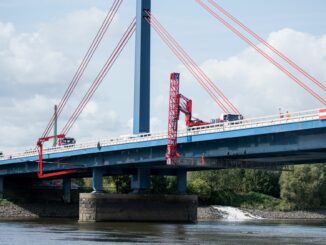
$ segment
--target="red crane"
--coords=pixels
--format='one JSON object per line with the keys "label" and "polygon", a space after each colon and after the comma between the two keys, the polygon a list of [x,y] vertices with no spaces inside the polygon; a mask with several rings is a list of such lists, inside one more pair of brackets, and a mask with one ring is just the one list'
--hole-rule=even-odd
{"label": "red crane", "polygon": [[40,138],[37,143],[38,157],[39,157],[38,164],[38,174],[37,172],[38,178],[46,178],[60,176],[68,174],[77,172],[77,170],[66,170],[48,173],[43,173],[43,144],[51,139],[56,138],[61,140],[65,138],[65,135],[61,134],[61,135],[52,136],[48,136],[43,138]]}
{"label": "red crane", "polygon": [[176,159],[180,156],[177,150],[177,137],[178,123],[179,117],[181,112],[185,114],[185,122],[187,127],[190,127],[206,125],[210,124],[192,116],[192,100],[179,93],[179,85],[180,73],[171,73],[170,78],[170,84],[169,107],[168,130],[168,140],[166,157],[168,165],[176,164]]}

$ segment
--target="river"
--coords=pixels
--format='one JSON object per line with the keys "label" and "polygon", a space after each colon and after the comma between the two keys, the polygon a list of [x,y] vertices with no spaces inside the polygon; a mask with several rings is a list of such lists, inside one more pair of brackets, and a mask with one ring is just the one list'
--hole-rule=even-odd
{"label": "river", "polygon": [[254,220],[242,222],[217,221],[211,222],[199,222],[196,224],[166,224],[144,223],[103,223],[81,224],[76,221],[57,219],[39,219],[35,220],[13,221],[0,221],[0,245],[72,245],[76,244],[80,245],[107,244],[326,244],[326,221],[311,221],[307,222],[301,221],[274,221]]}

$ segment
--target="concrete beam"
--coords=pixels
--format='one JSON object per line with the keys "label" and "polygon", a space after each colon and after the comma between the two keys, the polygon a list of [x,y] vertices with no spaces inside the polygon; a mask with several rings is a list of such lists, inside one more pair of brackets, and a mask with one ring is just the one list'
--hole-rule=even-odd
{"label": "concrete beam", "polygon": [[92,182],[93,192],[91,193],[102,193],[103,191],[103,169],[99,168],[93,168],[92,171]]}
{"label": "concrete beam", "polygon": [[63,201],[66,203],[71,203],[71,178],[64,178],[63,181]]}
{"label": "concrete beam", "polygon": [[184,169],[179,169],[177,172],[177,189],[179,194],[186,194],[187,190],[187,171]]}

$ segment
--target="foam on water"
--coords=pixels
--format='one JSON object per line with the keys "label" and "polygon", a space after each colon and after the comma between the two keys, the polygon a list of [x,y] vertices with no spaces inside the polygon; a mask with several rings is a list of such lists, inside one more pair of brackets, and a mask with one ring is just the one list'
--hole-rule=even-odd
{"label": "foam on water", "polygon": [[213,206],[214,209],[218,210],[219,214],[221,215],[223,220],[232,221],[241,221],[257,219],[262,219],[261,217],[253,215],[245,211],[239,209],[239,208],[224,206]]}

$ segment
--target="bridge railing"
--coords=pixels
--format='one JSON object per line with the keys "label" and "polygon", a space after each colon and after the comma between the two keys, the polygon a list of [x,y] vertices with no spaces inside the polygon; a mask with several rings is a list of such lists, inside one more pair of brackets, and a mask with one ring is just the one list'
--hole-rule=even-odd
{"label": "bridge railing", "polygon": [[[319,119],[320,112],[319,108],[314,110],[310,110],[292,113],[288,113],[251,119],[245,119],[237,121],[218,123],[202,126],[189,128],[178,132],[178,137],[182,137],[187,136],[211,133],[228,131],[269,126],[285,124],[304,121],[315,120]],[[62,152],[73,151],[106,146],[132,143],[137,142],[150,141],[162,139],[167,139],[167,132],[161,132],[152,134],[148,133],[136,135],[126,135],[115,138],[105,139],[71,145],[52,147],[44,149],[44,154],[49,154]],[[0,161],[2,160],[15,159],[19,158],[37,156],[36,148],[24,151],[5,155],[0,157]]]}
{"label": "bridge railing", "polygon": [[[242,129],[277,125],[297,122],[304,121],[315,120],[319,119],[319,108],[314,110],[310,110],[292,113],[288,113],[280,114],[276,116],[268,116],[256,118],[246,119],[241,120],[206,125],[197,127],[193,127],[189,129],[187,133],[191,132],[193,134],[212,132],[227,131]],[[180,135],[182,134],[177,134]]]}

